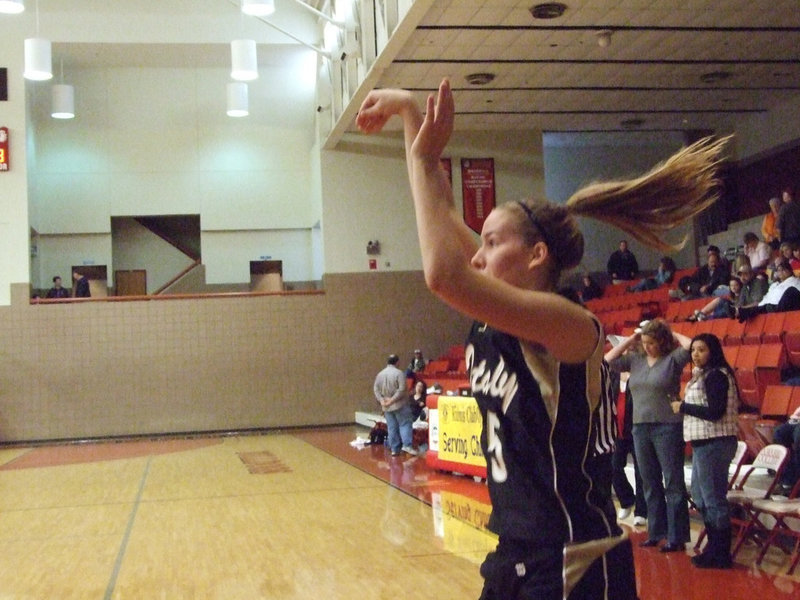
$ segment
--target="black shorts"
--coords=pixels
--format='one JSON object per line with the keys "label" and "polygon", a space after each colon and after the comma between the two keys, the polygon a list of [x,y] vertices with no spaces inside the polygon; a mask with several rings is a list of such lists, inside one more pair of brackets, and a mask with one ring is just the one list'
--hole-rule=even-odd
{"label": "black shorts", "polygon": [[[626,535],[621,541],[604,552],[593,550],[590,554],[598,557],[588,560],[582,545],[531,549],[519,544],[500,542],[496,551],[489,554],[480,569],[485,581],[480,600],[638,600],[636,588],[632,546]],[[569,576],[574,566],[577,570],[576,576]]]}

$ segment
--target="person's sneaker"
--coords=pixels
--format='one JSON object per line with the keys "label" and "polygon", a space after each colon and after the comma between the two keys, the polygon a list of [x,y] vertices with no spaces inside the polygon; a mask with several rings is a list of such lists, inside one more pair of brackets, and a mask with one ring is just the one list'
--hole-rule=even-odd
{"label": "person's sneaker", "polygon": [[632,508],[630,507],[623,507],[618,510],[617,516],[618,520],[623,520],[629,517],[632,512]]}
{"label": "person's sneaker", "polygon": [[402,451],[408,454],[415,456],[418,454],[417,450],[410,446],[402,446]]}
{"label": "person's sneaker", "polygon": [[391,451],[391,456],[399,456],[401,453],[401,451]]}
{"label": "person's sneaker", "polygon": [[635,526],[642,526],[646,525],[646,518],[641,516],[635,516],[633,520],[634,527]]}

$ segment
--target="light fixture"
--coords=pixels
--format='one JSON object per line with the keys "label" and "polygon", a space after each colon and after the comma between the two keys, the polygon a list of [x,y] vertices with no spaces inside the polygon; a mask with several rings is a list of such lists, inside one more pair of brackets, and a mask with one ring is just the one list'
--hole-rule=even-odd
{"label": "light fixture", "polygon": [[598,45],[603,48],[610,46],[611,42],[611,38],[614,31],[608,30],[601,30],[596,33]]}
{"label": "light fixture", "polygon": [[242,0],[241,11],[246,14],[253,16],[269,16],[275,12],[274,0]]}
{"label": "light fixture", "polygon": [[487,85],[495,79],[495,74],[488,72],[478,72],[476,73],[467,74],[465,78],[468,83],[472,85]]}
{"label": "light fixture", "polygon": [[231,41],[231,55],[232,65],[231,76],[234,80],[241,81],[250,81],[258,78],[258,69],[256,43],[254,40],[244,39],[240,39]]}
{"label": "light fixture", "polygon": [[550,3],[543,3],[534,5],[529,8],[529,11],[535,19],[553,19],[561,17],[568,7],[564,4],[559,2],[552,2]]}
{"label": "light fixture", "polygon": [[231,117],[244,117],[249,115],[248,88],[247,84],[242,82],[229,82],[227,85],[227,115]]}
{"label": "light fixture", "polygon": [[18,14],[24,11],[25,8],[23,0],[0,0],[0,13],[9,14]]}
{"label": "light fixture", "polygon": [[24,78],[31,80],[38,81],[48,80],[52,78],[51,43],[48,39],[38,38],[28,38],[24,40]]}
{"label": "light fixture", "polygon": [[51,117],[58,119],[71,119],[75,117],[74,106],[74,90],[73,85],[61,84],[54,84],[52,87],[52,108]]}

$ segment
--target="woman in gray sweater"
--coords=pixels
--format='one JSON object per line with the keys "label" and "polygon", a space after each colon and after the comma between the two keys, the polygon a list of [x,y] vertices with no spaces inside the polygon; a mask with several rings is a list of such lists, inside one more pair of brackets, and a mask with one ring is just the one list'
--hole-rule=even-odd
{"label": "woman in gray sweater", "polygon": [[[665,538],[668,542],[661,547],[661,552],[683,551],[689,539],[689,520],[686,487],[684,477],[684,456],[685,443],[683,438],[682,415],[673,412],[670,402],[679,397],[681,374],[690,359],[689,350],[691,339],[670,329],[666,321],[654,320],[644,324],[638,332],[608,352],[606,358],[612,369],[622,372],[630,372],[628,383],[633,399],[633,440],[647,505],[648,539],[640,544],[645,547],[655,547]],[[625,352],[640,340],[644,352]]]}

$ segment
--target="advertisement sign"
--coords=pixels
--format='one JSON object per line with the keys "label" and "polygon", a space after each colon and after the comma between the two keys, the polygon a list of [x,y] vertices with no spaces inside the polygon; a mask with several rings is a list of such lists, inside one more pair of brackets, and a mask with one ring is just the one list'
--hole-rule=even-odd
{"label": "advertisement sign", "polygon": [[482,426],[482,420],[477,404],[472,397],[446,396],[439,396],[438,403],[438,456],[440,460],[485,467],[486,463],[480,444],[480,437]]}
{"label": "advertisement sign", "polygon": [[492,157],[482,159],[461,159],[463,208],[464,221],[476,234],[481,232],[485,219],[495,206],[495,194],[494,163]]}

